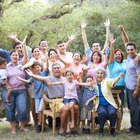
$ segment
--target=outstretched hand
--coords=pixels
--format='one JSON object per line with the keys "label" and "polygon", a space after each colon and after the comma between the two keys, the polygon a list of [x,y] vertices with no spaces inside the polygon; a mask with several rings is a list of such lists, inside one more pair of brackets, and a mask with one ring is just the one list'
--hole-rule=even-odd
{"label": "outstretched hand", "polygon": [[110,19],[106,19],[106,21],[104,23],[105,27],[110,27]]}
{"label": "outstretched hand", "polygon": [[81,21],[81,28],[84,29],[85,29],[87,25],[86,21],[82,20],[84,21]]}

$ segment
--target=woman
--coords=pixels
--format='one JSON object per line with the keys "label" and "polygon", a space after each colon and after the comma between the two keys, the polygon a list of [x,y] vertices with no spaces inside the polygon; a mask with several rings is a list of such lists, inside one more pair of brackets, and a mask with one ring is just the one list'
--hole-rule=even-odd
{"label": "woman", "polygon": [[117,114],[116,110],[117,108],[117,106],[115,102],[112,94],[111,89],[115,84],[116,82],[120,80],[121,77],[123,77],[123,74],[121,73],[120,72],[119,76],[113,79],[105,78],[106,74],[106,70],[102,67],[98,67],[96,71],[96,77],[98,90],[99,96],[96,101],[95,107],[97,110],[99,118],[99,124],[100,128],[99,131],[99,135],[103,136],[104,125],[107,119],[109,119],[110,123],[110,132],[112,136],[115,136],[115,126]]}
{"label": "woman", "polygon": [[114,78],[118,76],[121,71],[124,75],[124,77],[119,80],[116,84],[115,88],[113,89],[120,90],[121,90],[120,96],[119,94],[122,103],[122,107],[124,107],[124,96],[125,82],[126,66],[126,60],[124,60],[124,53],[119,49],[114,50],[114,45],[115,41],[112,37],[110,40],[110,53],[109,62],[108,69],[109,67],[110,78]]}
{"label": "woman", "polygon": [[88,66],[90,67],[87,73],[87,76],[92,76],[94,81],[96,81],[95,71],[97,67],[101,66],[105,68],[106,69],[108,62],[108,60],[105,51],[103,54],[104,59],[103,57],[104,61],[103,63],[102,59],[102,55],[100,51],[94,51],[92,54],[91,58],[91,62],[93,62]]}

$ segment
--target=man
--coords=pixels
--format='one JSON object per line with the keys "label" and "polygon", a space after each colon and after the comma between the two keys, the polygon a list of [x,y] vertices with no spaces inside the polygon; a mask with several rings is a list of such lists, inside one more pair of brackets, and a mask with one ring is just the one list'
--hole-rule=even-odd
{"label": "man", "polygon": [[135,44],[130,42],[126,44],[127,57],[126,72],[126,91],[128,99],[128,106],[130,110],[130,117],[131,127],[129,128],[129,132],[133,132],[140,133],[139,123],[138,121],[140,118],[140,65],[135,63],[135,59],[137,55],[136,52],[136,46]]}
{"label": "man", "polygon": [[[51,101],[57,104],[56,107],[56,111],[59,112],[60,112],[60,119],[61,121],[59,133],[62,136],[64,136],[66,131],[66,127],[68,115],[69,108],[62,103],[62,98],[64,95],[64,89],[62,85],[57,85],[53,86],[47,86],[48,96],[50,100]],[[28,75],[34,78],[43,82],[47,85],[47,84],[49,81],[52,82],[61,82],[65,80],[65,78],[61,76],[61,68],[60,64],[56,63],[55,62],[52,66],[52,70],[53,76],[43,77],[36,75],[35,75],[29,70],[27,71]],[[54,105],[50,104],[50,107],[53,108],[53,106]]]}

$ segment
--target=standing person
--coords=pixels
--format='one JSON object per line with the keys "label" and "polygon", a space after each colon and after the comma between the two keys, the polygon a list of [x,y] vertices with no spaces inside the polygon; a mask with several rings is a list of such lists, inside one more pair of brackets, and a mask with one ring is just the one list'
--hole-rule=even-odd
{"label": "standing person", "polygon": [[[42,94],[41,93],[43,89],[44,91],[44,83],[33,78],[32,77],[27,80],[20,77],[18,77],[18,79],[24,82],[29,83],[34,83],[34,90],[35,106],[36,113],[38,116],[38,120],[36,130],[37,133],[41,132],[42,125],[41,127],[42,120],[42,116],[43,104]],[[47,76],[47,70],[43,70],[41,65],[39,64],[41,63],[35,62],[32,67],[33,70],[35,74],[42,76]]]}
{"label": "standing person", "polygon": [[102,67],[98,67],[98,69],[96,71],[96,76],[97,84],[98,88],[99,98],[97,98],[95,105],[95,109],[97,110],[99,118],[99,124],[100,128],[99,131],[99,135],[102,136],[104,135],[104,126],[107,119],[109,119],[110,123],[110,133],[114,138],[116,134],[115,130],[115,126],[117,114],[117,104],[116,104],[112,94],[111,89],[119,80],[124,75],[121,73],[120,72],[119,76],[113,79],[109,78],[105,78],[106,74],[106,70]]}
{"label": "standing person", "polygon": [[[82,128],[82,133],[90,134],[90,125],[92,118],[92,114],[91,114],[93,107],[93,102],[90,101],[96,99],[97,95],[98,97],[97,91],[97,87],[95,85],[91,85],[89,86],[84,86],[83,89],[83,95],[81,103],[81,112]],[[93,82],[93,77],[89,76],[87,76],[85,80],[87,82],[85,83],[89,83]],[[85,122],[87,118],[87,127],[84,125],[86,125]]]}
{"label": "standing person", "polygon": [[9,101],[10,98],[10,94],[11,96],[12,89],[7,80],[7,73],[6,69],[7,65],[7,60],[3,58],[0,58],[0,85],[6,85],[8,92],[6,96],[6,100],[4,101],[8,104],[6,105],[10,105],[10,99]]}
{"label": "standing person", "polygon": [[[56,111],[60,113],[60,119],[61,121],[59,133],[61,136],[65,136],[66,134],[66,127],[68,115],[69,108],[65,105],[62,102],[64,95],[64,89],[62,85],[59,85],[55,86],[47,86],[48,96],[49,99],[52,103],[50,103],[50,106],[52,110],[53,108],[53,104],[54,102],[56,105]],[[46,81],[55,82],[62,82],[66,79],[65,78],[61,76],[61,68],[60,64],[56,63],[55,62],[52,66],[52,71],[53,75],[51,76],[46,77],[42,77],[38,75],[33,74],[30,70],[27,70],[28,75],[32,77],[45,83],[49,83]]]}
{"label": "standing person", "polygon": [[118,76],[120,72],[124,74],[124,77],[119,80],[116,84],[116,86],[112,89],[121,90],[121,93],[119,95],[121,100],[122,106],[123,108],[124,106],[124,102],[125,92],[124,94],[125,86],[125,82],[126,66],[126,60],[124,60],[124,53],[119,49],[115,49],[114,51],[114,46],[115,40],[112,36],[112,38],[110,38],[110,51],[109,62],[108,69],[109,67],[110,78],[114,78]]}

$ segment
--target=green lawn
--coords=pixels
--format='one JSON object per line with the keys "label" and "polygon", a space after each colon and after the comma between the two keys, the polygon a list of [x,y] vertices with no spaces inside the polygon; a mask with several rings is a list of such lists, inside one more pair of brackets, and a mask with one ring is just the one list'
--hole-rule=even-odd
{"label": "green lawn", "polygon": [[[17,131],[17,134],[15,135],[11,134],[10,131],[10,126],[8,122],[0,122],[0,140],[61,140],[66,139],[66,138],[65,137],[61,137],[57,135],[55,136],[56,137],[52,136],[52,130],[49,128],[46,129],[44,133],[42,133],[36,134],[34,129],[33,127],[29,127],[30,131],[26,133],[20,132],[22,131]],[[77,137],[73,137],[67,138],[69,140],[100,140],[98,139],[107,140],[112,140],[110,139],[117,140],[133,140],[131,139],[136,140],[140,139],[140,135],[136,135],[136,136],[126,133],[126,128],[128,128],[130,126],[129,121],[129,115],[128,113],[124,113],[123,119],[121,132],[114,138],[109,135],[109,131],[108,126],[105,130],[105,134],[103,138],[100,138],[98,135],[98,127],[94,135],[92,132],[90,135],[85,135],[81,134],[81,130],[79,128],[80,135]],[[57,129],[57,131],[56,134],[58,131]]]}

